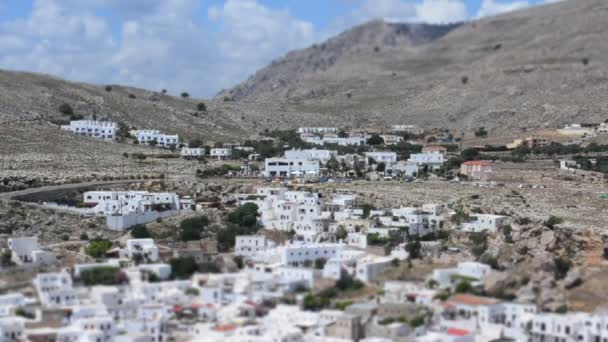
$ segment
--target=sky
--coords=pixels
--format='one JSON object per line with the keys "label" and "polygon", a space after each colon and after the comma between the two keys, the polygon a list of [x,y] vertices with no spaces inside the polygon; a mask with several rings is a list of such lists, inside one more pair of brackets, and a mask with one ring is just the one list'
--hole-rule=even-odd
{"label": "sky", "polygon": [[155,90],[166,89],[175,95],[185,91],[196,97],[211,97],[221,90],[238,84],[259,69],[293,49],[304,48],[328,38],[352,26],[374,19],[382,19],[393,22],[446,23],[464,21],[556,1],[552,0],[0,0],[0,68],[50,74],[70,80],[101,84],[120,84]]}

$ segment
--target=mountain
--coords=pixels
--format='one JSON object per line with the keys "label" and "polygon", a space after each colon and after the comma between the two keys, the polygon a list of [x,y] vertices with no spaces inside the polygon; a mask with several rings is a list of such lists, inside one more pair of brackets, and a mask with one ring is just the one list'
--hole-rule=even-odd
{"label": "mountain", "polygon": [[257,72],[242,84],[219,93],[216,102],[228,101],[233,110],[240,110],[246,120],[284,128],[301,124],[355,126],[413,123],[429,127],[447,127],[471,131],[483,125],[497,134],[516,133],[530,129],[552,127],[571,122],[600,122],[606,119],[605,111],[608,107],[608,43],[602,36],[608,29],[608,3],[603,0],[569,0],[455,25],[397,24],[375,21],[356,27],[324,42],[305,49],[291,52]]}
{"label": "mountain", "polygon": [[[221,109],[206,101],[188,98],[176,97],[165,94],[161,91],[151,91],[115,85],[102,86],[66,81],[52,76],[29,73],[0,70],[0,131],[5,124],[24,126],[38,125],[49,126],[69,123],[71,116],[60,113],[59,108],[62,104],[69,104],[73,109],[74,114],[85,119],[105,119],[124,122],[131,126],[139,128],[155,128],[171,134],[179,133],[183,138],[201,138],[212,141],[230,138],[243,133],[240,124],[223,113]],[[204,101],[209,108],[205,111],[198,110],[197,105]]]}

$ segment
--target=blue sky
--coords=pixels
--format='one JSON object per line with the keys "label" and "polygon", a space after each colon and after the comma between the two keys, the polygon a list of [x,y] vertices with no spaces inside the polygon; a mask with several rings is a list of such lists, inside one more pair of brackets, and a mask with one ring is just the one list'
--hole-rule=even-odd
{"label": "blue sky", "polygon": [[388,21],[441,23],[468,20],[550,2],[557,0],[0,0],[0,68],[53,74],[67,79],[102,84],[124,84],[150,89],[167,89],[175,94],[185,90],[196,96],[208,97],[245,79],[258,69],[293,49],[302,48],[323,40],[352,26],[373,19],[383,19]]}

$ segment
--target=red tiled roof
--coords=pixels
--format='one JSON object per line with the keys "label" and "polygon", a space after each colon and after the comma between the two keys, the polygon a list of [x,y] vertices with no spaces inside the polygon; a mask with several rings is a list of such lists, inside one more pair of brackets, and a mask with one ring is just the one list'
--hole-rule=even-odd
{"label": "red tiled roof", "polygon": [[470,166],[491,166],[491,163],[487,161],[483,160],[475,160],[473,161],[467,161],[463,163],[463,165]]}
{"label": "red tiled roof", "polygon": [[227,332],[231,331],[236,330],[237,326],[235,325],[228,324],[226,325],[220,325],[216,326],[213,330],[220,332]]}
{"label": "red tiled roof", "polygon": [[447,333],[448,335],[457,336],[466,336],[470,335],[470,331],[462,329],[454,328],[448,328]]}

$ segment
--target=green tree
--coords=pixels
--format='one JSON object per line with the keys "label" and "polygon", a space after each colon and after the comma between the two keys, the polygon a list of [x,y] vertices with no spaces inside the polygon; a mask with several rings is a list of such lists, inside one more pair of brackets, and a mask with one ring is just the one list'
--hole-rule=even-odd
{"label": "green tree", "polygon": [[343,225],[339,225],[336,229],[335,235],[336,237],[336,239],[341,240],[345,239],[347,237],[348,233]]}
{"label": "green tree", "polygon": [[63,114],[64,115],[70,116],[74,115],[74,111],[72,107],[72,106],[67,103],[62,103],[58,108],[59,112]]}
{"label": "green tree", "polygon": [[367,144],[373,146],[385,144],[383,139],[380,135],[376,134],[375,134],[368,138],[367,140]]}
{"label": "green tree", "polygon": [[188,92],[182,92],[181,95],[182,98],[188,98],[190,96]]}
{"label": "green tree", "polygon": [[481,127],[474,133],[476,137],[487,137],[488,133],[485,129],[484,127]]}
{"label": "green tree", "polygon": [[467,161],[476,160],[480,158],[480,154],[478,150],[473,148],[466,148],[468,149],[464,149],[461,153],[461,157],[463,161]]}
{"label": "green tree", "polygon": [[182,257],[178,258],[174,258],[169,261],[172,269],[171,279],[187,279],[191,277],[194,273],[198,271],[198,265],[193,257]]}
{"label": "green tree", "polygon": [[323,269],[326,263],[327,263],[327,259],[323,258],[317,258],[319,259],[315,259],[314,265],[316,269]]}
{"label": "green tree", "polygon": [[471,283],[467,280],[463,280],[459,282],[455,289],[455,292],[458,293],[468,293],[472,291],[472,287]]}
{"label": "green tree", "polygon": [[385,172],[386,168],[386,164],[383,162],[381,162],[377,164],[376,169],[377,172]]}
{"label": "green tree", "polygon": [[340,165],[338,161],[334,158],[332,157],[326,164],[327,169],[329,170],[331,174],[335,175],[336,172],[340,169]]}
{"label": "green tree", "polygon": [[405,246],[405,250],[408,252],[410,260],[411,259],[417,259],[421,257],[421,245],[420,240],[416,239],[414,240],[408,241]]}
{"label": "green tree", "polygon": [[200,216],[183,220],[180,224],[180,239],[183,241],[190,241],[197,240],[201,239],[202,235],[206,230],[208,226],[209,222],[208,218],[205,216]]}
{"label": "green tree", "polygon": [[101,266],[91,269],[85,270],[80,273],[80,280],[85,286],[106,285],[115,285],[120,283],[121,279],[119,276],[120,269],[116,267]]}
{"label": "green tree", "polygon": [[106,252],[110,249],[112,245],[111,241],[99,238],[90,241],[85,249],[85,253],[90,256],[96,258],[100,258],[105,256]]}
{"label": "green tree", "polygon": [[137,239],[150,238],[151,236],[150,232],[149,231],[145,225],[136,225],[131,229],[130,234],[132,237]]}

